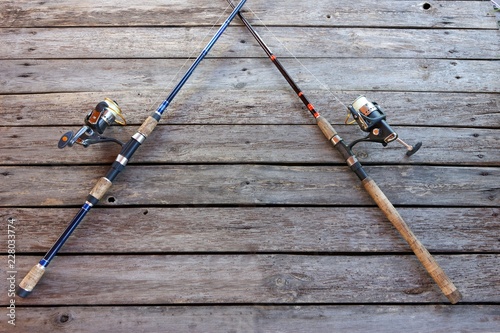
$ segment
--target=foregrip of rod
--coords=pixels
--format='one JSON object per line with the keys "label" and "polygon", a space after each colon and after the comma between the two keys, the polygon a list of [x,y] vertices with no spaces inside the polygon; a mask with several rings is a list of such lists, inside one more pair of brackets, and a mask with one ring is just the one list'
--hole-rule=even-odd
{"label": "foregrip of rod", "polygon": [[100,200],[109,189],[112,185],[112,182],[105,177],[101,177],[96,184],[92,189],[89,194],[98,200]]}
{"label": "foregrip of rod", "polygon": [[45,268],[39,263],[33,267],[23,279],[20,283],[17,292],[18,296],[22,297],[26,297],[30,294],[42,277],[45,272]]}
{"label": "foregrip of rod", "polygon": [[318,116],[316,119],[317,124],[327,139],[330,141],[337,133],[330,123],[324,118],[322,116]]}
{"label": "foregrip of rod", "polygon": [[156,119],[152,116],[149,116],[143,123],[138,130],[138,132],[142,134],[144,137],[148,137],[152,132],[155,128],[158,123],[159,119],[160,118]]}
{"label": "foregrip of rod", "polygon": [[452,304],[456,304],[461,299],[461,295],[453,283],[433,257],[424,246],[416,237],[395,208],[389,200],[374,181],[374,180],[369,177],[362,181],[363,186],[386,216],[409,244],[411,248],[417,257],[429,274]]}

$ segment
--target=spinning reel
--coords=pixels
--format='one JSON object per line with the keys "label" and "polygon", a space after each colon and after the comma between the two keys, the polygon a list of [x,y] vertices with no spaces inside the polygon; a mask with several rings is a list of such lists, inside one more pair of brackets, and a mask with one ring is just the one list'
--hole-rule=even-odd
{"label": "spinning reel", "polygon": [[350,149],[358,143],[363,141],[380,143],[385,147],[389,142],[396,141],[404,146],[408,150],[405,155],[410,156],[416,153],[420,148],[423,143],[419,142],[413,146],[409,145],[399,138],[397,133],[392,129],[386,121],[386,116],[383,110],[377,103],[368,101],[367,97],[360,96],[348,107],[350,114],[346,120],[346,124],[351,115],[362,130],[369,133],[366,137],[353,141],[349,146]]}
{"label": "spinning reel", "polygon": [[85,124],[75,135],[73,131],[69,131],[63,135],[59,141],[58,146],[61,149],[67,146],[71,147],[76,143],[87,147],[92,144],[107,142],[114,142],[123,146],[124,143],[116,139],[102,136],[107,127],[115,123],[122,125],[126,125],[126,121],[122,114],[121,110],[117,103],[109,98],[105,98],[105,100],[97,104],[97,105],[85,118]]}

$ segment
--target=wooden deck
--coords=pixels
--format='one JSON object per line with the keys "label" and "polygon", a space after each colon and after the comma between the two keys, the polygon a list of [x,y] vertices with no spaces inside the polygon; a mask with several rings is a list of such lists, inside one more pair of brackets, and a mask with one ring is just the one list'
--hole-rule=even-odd
{"label": "wooden deck", "polygon": [[[458,305],[450,305],[400,236],[367,195],[356,178],[322,134],[313,119],[237,17],[170,106],[168,114],[137,153],[106,196],[74,232],[29,298],[9,297],[10,275],[15,272],[16,284],[47,251],[78,210],[98,178],[104,175],[120,149],[112,143],[59,150],[56,143],[65,131],[79,129],[87,112],[106,96],[119,102],[129,123],[127,127],[113,127],[106,133],[126,141],[173,87],[209,39],[229,12],[225,1],[112,0],[60,1],[3,0],[0,6],[0,218],[2,222],[0,278],[0,332],[500,332],[500,122],[499,29],[490,1],[347,1],[247,0],[246,15],[322,115],[332,122],[344,139],[351,141],[363,135],[357,126],[343,125],[346,110],[342,107],[362,93],[383,106],[393,127],[408,143],[423,142],[422,150],[407,159],[404,148],[394,142],[387,147],[366,143],[355,146],[355,153],[425,246],[430,250],[464,296]],[[15,266],[8,267],[8,223],[15,225]],[[8,322],[15,311],[15,327]]]}

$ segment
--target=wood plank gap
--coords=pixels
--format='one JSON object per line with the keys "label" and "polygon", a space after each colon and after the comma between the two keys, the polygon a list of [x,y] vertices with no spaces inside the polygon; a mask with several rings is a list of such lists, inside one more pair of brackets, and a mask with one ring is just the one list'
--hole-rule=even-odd
{"label": "wood plank gap", "polygon": [[[60,253],[56,256],[63,257],[107,256],[121,257],[134,256],[138,256],[142,255],[147,256],[157,255],[176,256],[210,255],[213,256],[227,256],[236,255],[240,256],[281,255],[306,256],[313,257],[329,257],[334,256],[357,257],[371,257],[394,256],[412,256],[416,255],[412,251],[380,252],[357,252],[329,251],[257,251],[253,252],[245,251],[181,251],[177,252],[173,251],[145,251],[141,252],[77,252],[79,253],[65,252]],[[468,255],[499,255],[500,251],[429,251],[433,255],[457,256]],[[46,252],[19,252],[17,254],[25,256],[43,256]],[[7,255],[7,252],[4,253],[0,252],[0,255]]]}
{"label": "wood plank gap", "polygon": [[386,302],[382,303],[364,302],[348,303],[341,302],[319,303],[310,302],[308,303],[296,303],[292,302],[284,304],[284,303],[261,302],[257,303],[234,303],[230,302],[224,303],[191,303],[187,304],[171,303],[163,303],[151,305],[146,303],[142,304],[101,304],[96,305],[92,304],[83,304],[79,305],[75,304],[53,305],[48,304],[30,305],[16,305],[16,308],[34,309],[39,308],[96,308],[94,307],[114,308],[118,307],[123,308],[153,307],[156,308],[162,307],[177,308],[215,308],[220,307],[224,308],[237,307],[259,307],[263,306],[267,307],[288,308],[297,306],[300,307],[335,307],[339,306],[346,307],[369,306],[378,307],[384,307],[399,306],[406,307],[429,306],[441,306],[464,307],[476,305],[479,306],[492,305],[490,306],[500,305],[500,302],[470,302],[462,301],[456,304],[452,305],[445,301],[441,302],[416,302],[412,303],[398,302]]}
{"label": "wood plank gap", "polygon": [[[426,306],[440,306],[444,305],[452,307],[465,307],[473,305],[494,305],[500,305],[500,302],[462,302],[452,305],[446,302],[421,302],[409,303],[399,302],[377,303],[360,302],[356,303],[289,303],[285,304],[281,303],[229,303],[230,302],[214,304],[210,303],[193,303],[185,304],[175,303],[157,304],[153,305],[145,303],[146,304],[125,304],[121,305],[111,304],[99,304],[98,307],[114,307],[127,308],[150,307],[188,308],[205,307],[213,308],[220,307],[254,307],[267,306],[281,308],[288,308],[296,306],[302,307],[335,306],[349,307],[364,306],[382,307],[399,306],[405,307]],[[79,305],[75,304],[61,305],[39,304],[40,305],[26,304],[21,305],[16,305],[16,308],[24,308],[28,309],[45,308],[94,308],[97,306],[93,304],[83,304]]]}

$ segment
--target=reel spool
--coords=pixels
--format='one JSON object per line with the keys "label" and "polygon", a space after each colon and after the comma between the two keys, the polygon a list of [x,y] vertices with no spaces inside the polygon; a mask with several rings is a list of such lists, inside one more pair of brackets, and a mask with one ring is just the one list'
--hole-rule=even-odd
{"label": "reel spool", "polygon": [[384,147],[389,143],[395,141],[403,145],[408,150],[405,155],[410,156],[416,153],[420,148],[423,143],[419,142],[413,146],[409,145],[399,138],[397,133],[392,129],[386,121],[386,115],[380,106],[375,102],[370,102],[365,96],[360,96],[348,107],[350,114],[346,120],[346,124],[351,115],[362,130],[369,133],[366,137],[353,141],[349,146],[350,149],[358,143],[363,141],[381,143]]}
{"label": "reel spool", "polygon": [[69,131],[61,137],[58,144],[58,148],[62,149],[67,146],[71,147],[76,143],[87,147],[92,144],[107,142],[114,142],[123,146],[124,143],[116,139],[102,136],[107,127],[113,124],[126,125],[126,121],[118,104],[114,101],[106,97],[105,100],[97,104],[97,105],[85,118],[85,124],[75,135],[73,131]]}

